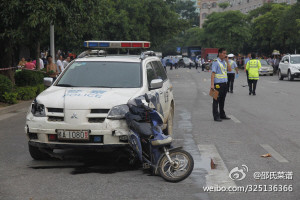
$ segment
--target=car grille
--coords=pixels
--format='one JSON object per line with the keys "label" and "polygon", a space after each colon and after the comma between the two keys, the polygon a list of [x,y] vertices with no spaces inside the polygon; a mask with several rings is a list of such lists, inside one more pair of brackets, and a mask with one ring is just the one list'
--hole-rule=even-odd
{"label": "car grille", "polygon": [[96,118],[88,118],[88,122],[91,123],[103,123],[106,118],[100,117]]}
{"label": "car grille", "polygon": [[48,121],[55,122],[59,122],[64,121],[64,117],[53,116],[49,116],[48,119]]}
{"label": "car grille", "polygon": [[64,111],[64,109],[62,108],[46,108],[48,109],[48,112],[63,113]]}
{"label": "car grille", "polygon": [[109,111],[109,109],[91,109],[91,113],[100,113],[107,114]]}

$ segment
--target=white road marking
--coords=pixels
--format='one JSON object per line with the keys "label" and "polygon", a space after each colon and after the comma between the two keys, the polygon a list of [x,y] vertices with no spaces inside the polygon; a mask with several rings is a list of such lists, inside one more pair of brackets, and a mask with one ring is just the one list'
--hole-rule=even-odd
{"label": "white road marking", "polygon": [[198,148],[202,157],[210,158],[213,159],[213,160],[216,165],[216,169],[208,170],[208,174],[206,176],[206,186],[215,186],[215,185],[227,187],[232,186],[236,186],[235,182],[231,179],[229,177],[229,172],[217,149],[216,149],[215,145],[198,145]]}
{"label": "white road marking", "polygon": [[207,96],[207,93],[206,92],[202,92],[203,94],[203,95]]}
{"label": "white road marking", "polygon": [[279,162],[286,163],[290,162],[287,160],[276,151],[269,145],[267,144],[260,144],[260,146],[262,146],[267,152],[271,154],[271,156]]}
{"label": "white road marking", "polygon": [[235,117],[232,115],[227,115],[236,123],[241,123],[241,121],[240,121]]}

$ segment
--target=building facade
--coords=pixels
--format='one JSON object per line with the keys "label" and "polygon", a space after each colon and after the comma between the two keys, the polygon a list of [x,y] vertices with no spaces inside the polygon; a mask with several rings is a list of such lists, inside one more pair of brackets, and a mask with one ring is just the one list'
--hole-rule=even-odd
{"label": "building facade", "polygon": [[[211,14],[213,12],[220,12],[232,10],[238,10],[246,14],[252,10],[262,6],[265,3],[282,3],[293,4],[297,2],[297,0],[200,0],[202,1],[201,2],[197,4],[201,4],[200,9],[200,28],[202,28],[203,24],[206,19],[207,15]],[[229,5],[227,8],[223,9],[218,6],[219,3],[223,3],[228,1]]]}
{"label": "building facade", "polygon": [[241,12],[246,14],[247,13],[250,11],[262,6],[265,3],[272,3],[270,2],[277,3],[282,3],[293,4],[297,2],[297,0],[219,0],[219,3],[224,2],[228,2],[229,4],[229,6],[223,11],[234,10],[240,10]]}
{"label": "building facade", "polygon": [[213,12],[219,12],[218,0],[201,0],[200,3],[201,4],[200,9],[200,28],[204,27],[203,26],[203,24],[207,17],[207,15],[211,14]]}

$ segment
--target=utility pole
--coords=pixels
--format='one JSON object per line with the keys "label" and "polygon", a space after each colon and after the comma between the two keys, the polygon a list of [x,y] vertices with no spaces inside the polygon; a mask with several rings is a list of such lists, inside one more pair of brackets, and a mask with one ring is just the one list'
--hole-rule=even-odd
{"label": "utility pole", "polygon": [[55,53],[54,38],[54,25],[52,24],[50,24],[50,54],[53,58],[53,63],[55,63]]}

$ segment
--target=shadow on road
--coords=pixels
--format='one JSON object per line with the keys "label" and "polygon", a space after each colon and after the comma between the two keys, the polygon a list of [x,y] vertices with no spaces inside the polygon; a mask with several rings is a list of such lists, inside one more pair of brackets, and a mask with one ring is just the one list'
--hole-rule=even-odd
{"label": "shadow on road", "polygon": [[63,160],[53,158],[49,160],[41,161],[33,161],[29,167],[33,169],[43,169],[66,168],[75,168],[70,173],[74,175],[78,174],[93,173],[110,174],[118,172],[131,171],[140,169],[140,165],[138,164],[133,165],[129,164],[129,156],[126,152],[122,151],[107,152],[83,151],[69,150],[68,151],[64,150],[64,151],[60,150],[59,152],[55,152],[59,155],[63,155]]}

